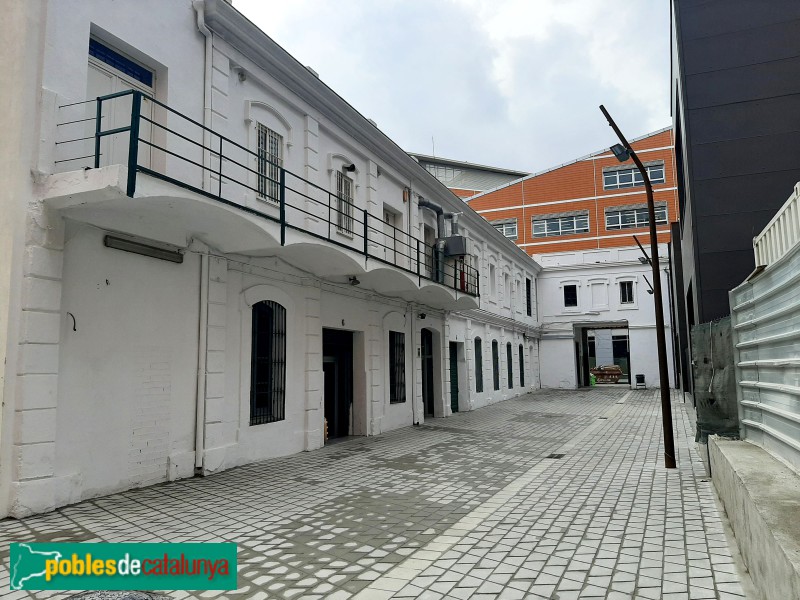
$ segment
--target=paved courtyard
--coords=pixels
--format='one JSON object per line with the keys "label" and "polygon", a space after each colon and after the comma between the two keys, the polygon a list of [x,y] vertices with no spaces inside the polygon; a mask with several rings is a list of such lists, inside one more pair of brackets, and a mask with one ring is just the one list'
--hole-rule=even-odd
{"label": "paved courtyard", "polygon": [[675,427],[679,469],[665,471],[660,443],[660,408],[658,392],[601,387],[582,391],[541,391],[475,411],[370,438],[352,438],[317,451],[263,462],[206,478],[170,483],[81,503],[44,516],[0,522],[0,593],[9,598],[64,598],[70,594],[8,592],[8,544],[13,541],[80,541],[129,542],[232,541],[239,545],[239,589],[235,592],[167,592],[171,597],[352,600],[400,598],[449,599],[701,599],[740,600],[745,597],[710,484],[706,479],[682,402],[675,401]]}

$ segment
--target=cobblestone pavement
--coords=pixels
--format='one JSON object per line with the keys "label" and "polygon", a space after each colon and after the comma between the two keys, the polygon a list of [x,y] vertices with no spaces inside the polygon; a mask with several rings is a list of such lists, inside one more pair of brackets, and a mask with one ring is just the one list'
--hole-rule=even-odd
{"label": "cobblestone pavement", "polygon": [[[0,522],[0,592],[9,598],[66,597],[65,593],[8,592],[8,543],[12,541],[81,541],[130,542],[233,541],[239,545],[239,589],[235,592],[198,592],[197,597],[354,600],[394,598],[454,599],[575,599],[579,598],[692,600],[710,598],[741,600],[744,595],[711,488],[694,445],[683,403],[674,403],[679,469],[663,469],[658,391],[599,387],[580,391],[541,391],[470,412],[369,438],[350,439],[313,452],[262,462],[210,477],[159,485],[82,503],[43,516]],[[188,592],[166,592],[176,598],[196,597]]]}

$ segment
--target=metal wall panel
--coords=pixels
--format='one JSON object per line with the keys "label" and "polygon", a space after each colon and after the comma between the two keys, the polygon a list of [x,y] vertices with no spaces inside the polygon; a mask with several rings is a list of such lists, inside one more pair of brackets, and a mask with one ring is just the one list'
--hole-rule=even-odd
{"label": "metal wall panel", "polygon": [[730,292],[730,300],[736,365],[737,395],[742,437],[761,446],[789,463],[800,471],[800,242],[796,242],[793,247],[761,273]]}

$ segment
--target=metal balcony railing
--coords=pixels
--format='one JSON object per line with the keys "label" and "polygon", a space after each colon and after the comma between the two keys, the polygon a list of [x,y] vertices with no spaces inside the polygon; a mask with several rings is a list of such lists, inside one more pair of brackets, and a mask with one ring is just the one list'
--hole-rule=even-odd
{"label": "metal balcony railing", "polygon": [[324,188],[268,160],[260,154],[135,89],[60,106],[57,125],[56,170],[64,171],[118,164],[126,165],[128,170],[126,195],[134,197],[138,173],[145,173],[275,223],[279,226],[280,245],[286,245],[286,230],[292,230],[362,254],[365,258],[387,264],[420,278],[435,282],[471,296],[479,296],[479,272],[462,257],[442,259],[434,247],[355,205],[350,198]]}

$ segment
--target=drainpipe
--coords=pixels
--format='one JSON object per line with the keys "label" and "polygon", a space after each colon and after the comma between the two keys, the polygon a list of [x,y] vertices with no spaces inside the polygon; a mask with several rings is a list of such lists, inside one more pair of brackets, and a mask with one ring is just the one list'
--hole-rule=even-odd
{"label": "drainpipe", "polygon": [[415,407],[416,405],[416,357],[413,353],[413,350],[416,349],[415,340],[415,328],[416,326],[414,312],[414,306],[410,304],[408,305],[411,315],[411,329],[412,367],[411,379],[412,383],[411,405],[412,411],[412,425],[419,425],[416,415]]}
{"label": "drainpipe", "polygon": [[197,14],[197,28],[205,38],[204,88],[203,124],[205,128],[203,132],[203,163],[204,167],[202,180],[204,190],[210,190],[210,154],[209,150],[211,142],[211,102],[212,90],[211,86],[213,58],[213,40],[212,33],[205,23],[205,2],[201,0],[195,0],[192,5]]}
{"label": "drainpipe", "polygon": [[205,252],[201,255],[200,276],[200,298],[199,315],[197,377],[196,390],[196,419],[195,442],[195,474],[202,474],[204,458],[205,426],[205,408],[207,345],[208,301],[208,292],[209,256]]}

